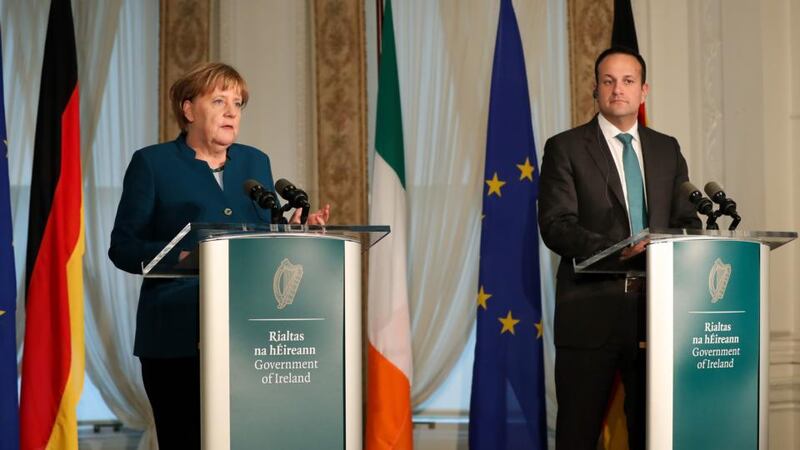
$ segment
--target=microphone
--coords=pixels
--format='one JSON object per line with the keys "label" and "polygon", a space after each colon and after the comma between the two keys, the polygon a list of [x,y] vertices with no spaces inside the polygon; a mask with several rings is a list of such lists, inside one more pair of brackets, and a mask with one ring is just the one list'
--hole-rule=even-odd
{"label": "microphone", "polygon": [[728,230],[735,230],[741,220],[741,219],[736,210],[736,202],[732,199],[727,197],[722,187],[718,183],[711,181],[706,184],[704,188],[705,192],[711,200],[719,205],[719,210],[715,213],[717,216],[722,215],[729,215],[733,220]]}
{"label": "microphone", "polygon": [[702,194],[697,187],[687,180],[680,185],[679,190],[680,197],[688,199],[695,207],[698,213],[707,216],[706,225],[706,230],[718,230],[719,228],[716,221],[719,215],[715,213],[714,214],[712,201],[702,195]]}
{"label": "microphone", "polygon": [[275,184],[276,190],[293,208],[310,208],[308,196],[304,191],[297,188],[290,182],[288,180],[281,178]]}
{"label": "microphone", "polygon": [[305,224],[307,220],[310,208],[310,204],[308,199],[308,195],[303,191],[295,187],[292,183],[287,180],[282,178],[275,183],[276,191],[288,202],[284,207],[284,211],[287,211],[291,208],[301,209],[300,223]]}
{"label": "microphone", "polygon": [[269,191],[257,181],[252,179],[249,179],[244,182],[243,187],[245,193],[262,208],[267,209],[274,209],[278,207],[278,199],[274,192]]}
{"label": "microphone", "polygon": [[722,214],[731,216],[736,214],[736,202],[726,196],[726,194],[723,189],[718,183],[711,181],[706,184],[704,188],[705,193],[716,203],[720,205],[720,210]]}
{"label": "microphone", "polygon": [[686,181],[681,184],[679,190],[681,198],[688,198],[690,202],[694,205],[697,211],[702,214],[707,216],[713,213],[713,205],[712,201],[705,197],[703,195],[696,186],[694,186],[690,181]]}

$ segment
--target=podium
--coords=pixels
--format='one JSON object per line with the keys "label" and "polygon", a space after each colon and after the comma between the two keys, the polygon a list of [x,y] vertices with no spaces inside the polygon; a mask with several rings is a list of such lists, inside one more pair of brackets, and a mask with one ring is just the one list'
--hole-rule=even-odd
{"label": "podium", "polygon": [[[575,262],[575,273],[610,273],[647,277],[647,448],[651,450],[738,449],[767,449],[768,377],[769,354],[768,297],[769,252],[798,237],[796,232],[723,231],[670,229],[666,230],[645,230],[583,261]],[[645,254],[622,262],[619,255],[623,249],[645,239],[650,241]]]}
{"label": "podium", "polygon": [[[362,445],[362,373],[361,258],[364,251],[389,233],[389,226],[325,226],[246,224],[210,224],[190,223],[142,270],[145,277],[199,277],[200,291],[201,440],[203,449],[360,449]],[[180,258],[181,252],[190,252],[188,257]]]}

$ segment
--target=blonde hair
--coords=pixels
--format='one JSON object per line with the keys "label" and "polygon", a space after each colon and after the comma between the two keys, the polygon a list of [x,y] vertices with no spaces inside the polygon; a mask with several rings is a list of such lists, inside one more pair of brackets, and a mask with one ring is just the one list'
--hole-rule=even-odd
{"label": "blonde hair", "polygon": [[242,107],[248,102],[249,96],[246,82],[234,68],[227,64],[215,62],[208,62],[196,66],[183,76],[174,82],[169,91],[169,97],[173,114],[181,130],[186,132],[189,123],[183,112],[183,103],[188,100],[190,101],[196,97],[213,91],[217,87],[223,90],[238,89],[242,98]]}

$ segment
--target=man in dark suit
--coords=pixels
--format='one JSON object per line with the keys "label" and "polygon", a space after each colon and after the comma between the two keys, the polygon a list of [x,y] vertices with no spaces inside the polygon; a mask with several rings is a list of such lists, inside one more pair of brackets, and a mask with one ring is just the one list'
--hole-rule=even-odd
{"label": "man in dark suit", "polygon": [[[648,92],[645,62],[639,54],[629,49],[615,47],[602,52],[596,60],[594,96],[600,112],[588,123],[550,138],[546,143],[541,171],[539,203],[539,221],[542,237],[547,246],[561,256],[557,277],[555,323],[556,366],[555,375],[558,409],[555,446],[559,450],[595,449],[616,373],[620,372],[625,390],[625,409],[631,449],[645,449],[645,354],[643,349],[646,299],[643,280],[614,275],[579,275],[574,272],[573,259],[590,256],[647,228],[699,228],[701,224],[690,202],[678,196],[678,187],[688,179],[686,164],[676,139],[638,124],[637,113]],[[633,257],[644,251],[646,242],[625,249],[624,258]]]}

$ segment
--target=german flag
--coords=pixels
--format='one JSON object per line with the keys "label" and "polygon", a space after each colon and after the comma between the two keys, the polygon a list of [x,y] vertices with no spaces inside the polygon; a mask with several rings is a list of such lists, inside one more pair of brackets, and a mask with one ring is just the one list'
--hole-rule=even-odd
{"label": "german flag", "polygon": [[75,39],[70,0],[52,0],[46,37],[35,138],[26,267],[26,320],[24,344],[20,414],[20,449],[78,449],[76,408],[83,385],[84,363],[82,258],[84,251],[84,231],[81,181],[78,84]]}

